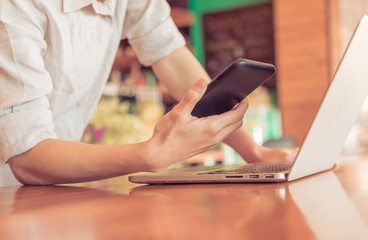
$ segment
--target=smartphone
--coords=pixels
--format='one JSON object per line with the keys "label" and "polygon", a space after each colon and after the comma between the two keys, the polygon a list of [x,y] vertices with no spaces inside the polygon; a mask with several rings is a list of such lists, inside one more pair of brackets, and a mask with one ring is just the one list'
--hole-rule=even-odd
{"label": "smartphone", "polygon": [[259,86],[261,85],[269,79],[275,74],[276,70],[274,65],[241,58],[236,60],[229,65],[217,76],[209,83],[203,96],[197,103],[190,114],[199,118],[223,113],[230,110],[246,97]]}

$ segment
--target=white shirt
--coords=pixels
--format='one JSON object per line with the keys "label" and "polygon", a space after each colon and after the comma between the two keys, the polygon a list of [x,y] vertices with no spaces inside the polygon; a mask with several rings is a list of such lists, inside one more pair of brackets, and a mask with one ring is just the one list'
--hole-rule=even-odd
{"label": "white shirt", "polygon": [[8,171],[7,160],[30,149],[43,140],[53,138],[74,141],[79,141],[86,125],[98,101],[105,83],[109,75],[119,43],[122,38],[127,38],[143,65],[149,65],[186,43],[170,17],[170,9],[165,0],[106,0],[102,2],[95,0],[36,0],[32,1],[16,0],[0,0],[0,161],[2,162],[0,172],[0,186],[3,172]]}

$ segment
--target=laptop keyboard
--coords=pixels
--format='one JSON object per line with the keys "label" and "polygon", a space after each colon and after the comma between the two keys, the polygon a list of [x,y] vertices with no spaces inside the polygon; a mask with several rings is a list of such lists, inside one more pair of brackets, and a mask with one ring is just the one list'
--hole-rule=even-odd
{"label": "laptop keyboard", "polygon": [[248,164],[241,167],[240,168],[223,170],[218,170],[206,172],[198,173],[198,175],[211,174],[237,174],[258,173],[272,173],[286,171],[291,169],[292,164],[280,163],[276,163],[274,164]]}

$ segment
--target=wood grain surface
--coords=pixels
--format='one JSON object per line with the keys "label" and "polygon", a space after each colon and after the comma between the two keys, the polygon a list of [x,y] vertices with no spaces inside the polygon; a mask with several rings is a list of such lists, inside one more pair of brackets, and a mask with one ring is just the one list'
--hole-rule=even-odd
{"label": "wood grain surface", "polygon": [[305,178],[291,183],[263,184],[193,184],[171,185],[138,185],[127,182],[127,176],[96,182],[64,186],[29,186],[0,188],[0,225],[1,239],[38,239],[189,239],[367,239],[368,213],[368,157],[351,157],[335,170]]}

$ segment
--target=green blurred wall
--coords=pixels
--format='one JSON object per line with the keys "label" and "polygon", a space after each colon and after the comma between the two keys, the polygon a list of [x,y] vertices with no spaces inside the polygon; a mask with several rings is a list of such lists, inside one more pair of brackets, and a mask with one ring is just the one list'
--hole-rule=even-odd
{"label": "green blurred wall", "polygon": [[239,7],[242,7],[250,5],[257,4],[272,2],[272,0],[189,0],[189,9],[192,10],[195,18],[195,23],[190,29],[191,43],[195,54],[200,63],[204,66],[204,62],[205,58],[204,53],[202,23],[202,15],[206,13],[214,12],[231,9]]}

